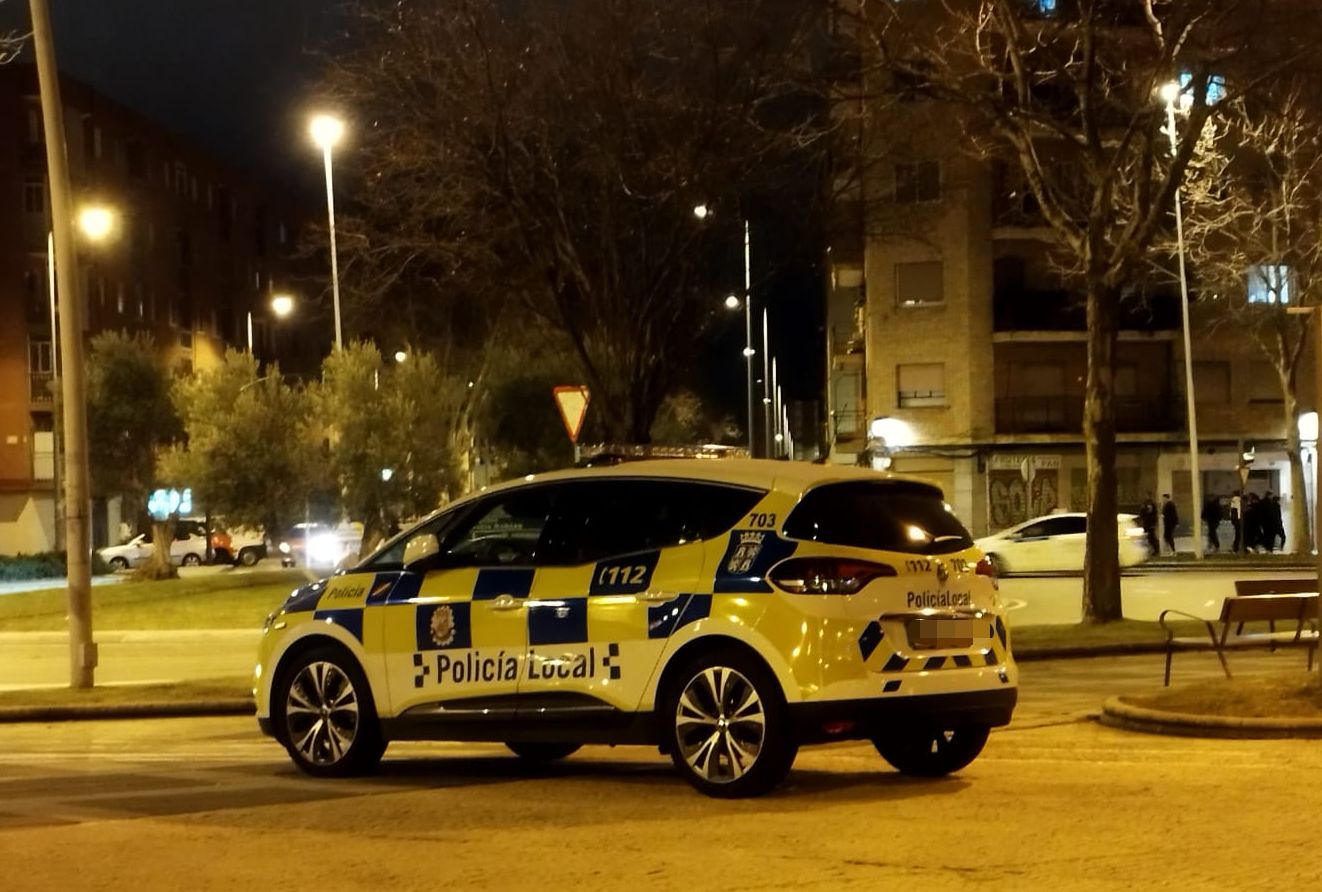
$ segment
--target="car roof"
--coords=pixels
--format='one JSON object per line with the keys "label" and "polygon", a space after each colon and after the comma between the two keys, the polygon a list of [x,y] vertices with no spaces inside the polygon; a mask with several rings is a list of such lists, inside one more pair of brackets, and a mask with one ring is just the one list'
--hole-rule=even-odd
{"label": "car roof", "polygon": [[935,486],[928,481],[849,465],[820,464],[762,459],[692,459],[679,458],[622,462],[618,464],[561,470],[529,475],[488,488],[487,492],[530,482],[630,478],[685,479],[771,489],[800,490],[822,483],[858,480],[875,482],[894,481],[920,482]]}

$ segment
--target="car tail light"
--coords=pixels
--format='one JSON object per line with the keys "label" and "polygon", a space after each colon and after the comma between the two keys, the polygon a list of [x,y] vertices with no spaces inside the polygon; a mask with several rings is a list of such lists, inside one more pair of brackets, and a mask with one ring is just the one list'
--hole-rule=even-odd
{"label": "car tail light", "polygon": [[977,575],[989,577],[996,588],[999,588],[999,576],[996,565],[988,556],[983,556],[975,566],[975,574]]}
{"label": "car tail light", "polygon": [[855,594],[869,582],[880,577],[892,577],[897,575],[895,569],[885,564],[836,558],[800,558],[786,561],[773,569],[768,578],[781,589],[798,594]]}

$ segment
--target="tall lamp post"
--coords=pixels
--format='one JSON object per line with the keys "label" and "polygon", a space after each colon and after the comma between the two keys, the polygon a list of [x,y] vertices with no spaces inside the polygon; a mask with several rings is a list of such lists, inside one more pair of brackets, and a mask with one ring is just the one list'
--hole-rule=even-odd
{"label": "tall lamp post", "polygon": [[[744,311],[745,333],[745,345],[743,351],[746,368],[747,431],[749,456],[755,455],[754,374],[753,358],[756,352],[753,347],[752,338],[751,289],[751,238],[749,221],[745,218],[742,222],[743,234],[743,261],[744,283],[742,299],[733,293],[725,298],[725,306],[731,310],[739,309],[741,305]],[[693,215],[700,220],[705,220],[714,213],[707,204],[694,205]]]}
{"label": "tall lamp post", "polygon": [[332,170],[332,153],[334,147],[342,137],[344,132],[344,124],[339,118],[325,114],[320,114],[313,117],[309,127],[312,138],[316,145],[322,149],[324,162],[331,262],[332,285],[335,331],[335,351],[343,350],[339,286]]}
{"label": "tall lamp post", "polygon": [[[1188,422],[1191,481],[1193,542],[1195,559],[1201,560],[1204,556],[1201,515],[1202,511],[1202,492],[1198,453],[1198,438],[1191,344],[1188,291],[1182,211],[1181,192],[1177,187],[1174,198],[1178,261],[1180,278],[1186,394],[1186,409]],[[1178,151],[1178,138],[1176,124],[1176,104],[1181,94],[1181,86],[1175,82],[1169,82],[1161,88],[1160,94],[1166,105],[1167,129],[1173,157]]]}
{"label": "tall lamp post", "polygon": [[[1311,505],[1312,511],[1306,511],[1311,520],[1312,529],[1310,539],[1314,555],[1318,552],[1319,532],[1316,521],[1312,520],[1317,514],[1318,489],[1315,485],[1314,472],[1319,431],[1319,417],[1317,411],[1310,411],[1299,414],[1297,424],[1305,465],[1305,493],[1306,509]],[[1301,532],[1296,530],[1293,535],[1298,539],[1302,539]],[[1308,491],[1312,487],[1311,498]]]}

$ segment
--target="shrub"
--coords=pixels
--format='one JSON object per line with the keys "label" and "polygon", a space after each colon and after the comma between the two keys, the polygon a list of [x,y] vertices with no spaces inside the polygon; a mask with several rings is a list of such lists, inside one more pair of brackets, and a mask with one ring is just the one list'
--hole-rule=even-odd
{"label": "shrub", "polygon": [[[15,581],[41,579],[54,579],[63,577],[67,574],[66,557],[65,552],[44,552],[39,554],[10,556],[0,555],[0,581]],[[110,572],[109,566],[95,552],[92,556],[92,573],[98,575]]]}

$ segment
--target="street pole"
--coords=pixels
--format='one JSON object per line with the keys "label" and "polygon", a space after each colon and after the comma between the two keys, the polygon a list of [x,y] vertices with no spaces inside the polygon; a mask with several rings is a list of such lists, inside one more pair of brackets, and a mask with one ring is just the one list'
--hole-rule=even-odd
{"label": "street pole", "polygon": [[748,446],[750,459],[755,456],[754,375],[753,363],[755,354],[752,341],[751,284],[751,242],[749,221],[745,217],[743,225],[744,289],[745,345],[744,349],[746,364],[748,428]]}
{"label": "street pole", "polygon": [[92,635],[90,543],[90,497],[83,354],[83,309],[77,283],[72,204],[62,106],[51,24],[46,0],[30,0],[33,46],[38,71],[49,178],[53,242],[59,294],[63,296],[63,324],[59,334],[64,357],[62,387],[65,442],[65,506],[70,647],[70,687],[78,689],[92,688],[98,653]]}
{"label": "street pole", "polygon": [[[47,271],[50,311],[50,328],[51,332],[53,381],[61,382],[60,369],[59,331],[58,322],[54,237],[53,232],[48,231],[47,250]],[[61,441],[59,424],[52,424],[52,460],[54,542],[56,551],[64,551],[66,535],[62,530],[63,520],[61,482]]]}
{"label": "street pole", "polygon": [[770,413],[770,363],[768,311],[764,306],[762,322],[763,344],[763,385],[762,389],[763,417],[765,440],[765,451],[764,455],[770,457],[773,453],[772,427]]}
{"label": "street pole", "polygon": [[252,355],[254,354],[253,319],[251,310],[249,310],[246,317],[247,341],[248,352]]}
{"label": "street pole", "polygon": [[335,335],[335,348],[337,352],[342,350],[342,332],[335,219],[333,191],[332,156],[332,146],[328,141],[323,147],[330,244]]}
{"label": "street pole", "polygon": [[[1191,480],[1193,541],[1195,559],[1202,560],[1204,556],[1201,513],[1202,507],[1202,489],[1199,469],[1197,424],[1191,344],[1189,305],[1182,212],[1181,189],[1175,190],[1174,203],[1177,237],[1177,249],[1180,279],[1186,394],[1186,408],[1188,420]],[[1175,95],[1166,96],[1167,121],[1172,156],[1176,155],[1178,149],[1175,110]]]}
{"label": "street pole", "polygon": [[[1313,532],[1315,567],[1319,589],[1322,590],[1322,462],[1315,457],[1313,464],[1314,479],[1313,484],[1314,499],[1313,504]],[[1315,330],[1315,392],[1314,401],[1316,406],[1322,407],[1322,309],[1313,306],[1311,322]],[[1318,629],[1322,631],[1322,597],[1318,598]],[[1318,670],[1322,673],[1322,662]]]}

